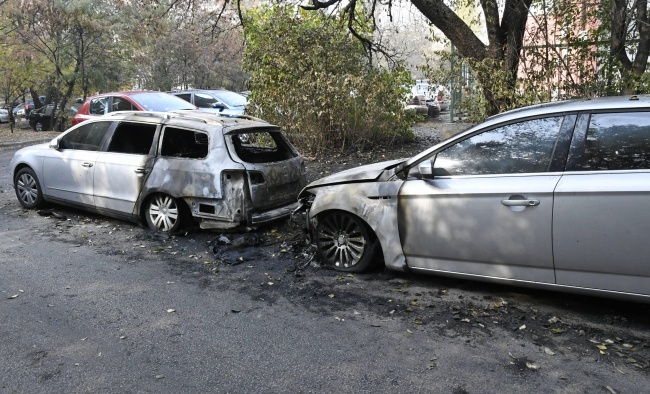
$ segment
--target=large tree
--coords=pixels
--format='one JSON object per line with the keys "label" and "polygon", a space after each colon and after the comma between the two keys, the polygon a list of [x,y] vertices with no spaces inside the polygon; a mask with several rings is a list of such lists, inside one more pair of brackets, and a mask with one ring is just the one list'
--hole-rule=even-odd
{"label": "large tree", "polygon": [[[445,35],[457,49],[460,55],[471,62],[474,67],[475,76],[482,86],[488,114],[493,114],[510,107],[511,103],[508,95],[500,94],[492,89],[491,79],[496,72],[501,76],[500,87],[512,91],[516,88],[518,70],[525,28],[532,0],[479,0],[477,5],[481,6],[487,40],[487,44],[480,39],[469,24],[458,16],[449,3],[442,0],[410,0],[411,4],[417,8],[425,17]],[[357,14],[363,14],[364,21],[368,12],[373,13],[382,9],[380,0],[367,0],[368,3],[358,0],[311,0],[311,4],[302,7],[311,10],[339,6],[347,15],[349,28],[364,41],[369,49],[375,44],[355,31],[359,26]],[[461,3],[475,2],[472,0],[453,1],[455,7]]]}
{"label": "large tree", "polygon": [[611,57],[617,60],[621,71],[623,82],[622,93],[630,94],[643,92],[643,84],[647,85],[649,81],[641,81],[646,71],[650,52],[650,18],[648,14],[648,0],[610,0],[611,4],[609,9],[611,13],[611,26],[604,25],[611,31],[610,50]]}

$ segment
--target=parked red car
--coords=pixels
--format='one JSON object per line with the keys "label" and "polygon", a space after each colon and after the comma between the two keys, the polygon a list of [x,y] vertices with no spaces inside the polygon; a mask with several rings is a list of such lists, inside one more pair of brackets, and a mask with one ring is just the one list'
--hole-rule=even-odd
{"label": "parked red car", "polygon": [[76,114],[72,118],[71,123],[73,126],[86,120],[112,112],[119,111],[154,111],[165,112],[175,110],[194,110],[196,107],[184,100],[167,93],[155,91],[128,91],[126,92],[118,92],[106,93],[87,98]]}

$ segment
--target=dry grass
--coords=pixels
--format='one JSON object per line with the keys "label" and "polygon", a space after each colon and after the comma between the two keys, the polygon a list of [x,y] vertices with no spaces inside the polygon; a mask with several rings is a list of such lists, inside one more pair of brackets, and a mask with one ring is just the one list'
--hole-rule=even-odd
{"label": "dry grass", "polygon": [[59,132],[36,132],[31,129],[26,121],[18,121],[12,133],[10,126],[5,123],[0,125],[0,146],[8,144],[19,143],[23,143],[27,144],[31,142],[36,143],[45,140],[49,140],[59,135]]}

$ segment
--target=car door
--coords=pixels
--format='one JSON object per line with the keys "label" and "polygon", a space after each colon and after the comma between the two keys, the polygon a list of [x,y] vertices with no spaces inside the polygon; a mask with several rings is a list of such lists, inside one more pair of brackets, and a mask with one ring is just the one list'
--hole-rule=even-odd
{"label": "car door", "polygon": [[106,151],[99,153],[96,159],[93,186],[94,201],[97,210],[113,215],[129,216],[133,213],[137,199],[147,176],[151,171],[154,156],[153,143],[157,129],[157,125],[153,124],[130,122],[119,122],[110,137]]}
{"label": "car door", "polygon": [[50,149],[44,158],[43,181],[44,185],[43,192],[49,198],[89,207],[94,206],[93,189],[93,179],[96,159],[105,136],[112,122],[103,121],[84,124],[72,130],[61,137],[58,142],[58,149]]}
{"label": "car door", "polygon": [[440,150],[432,157],[433,165],[428,161],[421,163],[434,175],[428,179],[408,179],[399,191],[398,218],[400,238],[408,266],[413,269],[549,283],[555,283],[553,262],[552,231],[553,192],[560,178],[568,146],[568,136],[575,122],[575,116],[553,116],[526,120],[494,127],[470,136]]}
{"label": "car door", "polygon": [[557,284],[576,287],[591,288],[624,293],[650,294],[650,265],[647,260],[650,255],[650,243],[647,238],[650,233],[650,120],[650,111],[644,112],[616,112],[585,114],[581,116],[571,147],[567,171],[560,181],[556,190],[553,230]]}

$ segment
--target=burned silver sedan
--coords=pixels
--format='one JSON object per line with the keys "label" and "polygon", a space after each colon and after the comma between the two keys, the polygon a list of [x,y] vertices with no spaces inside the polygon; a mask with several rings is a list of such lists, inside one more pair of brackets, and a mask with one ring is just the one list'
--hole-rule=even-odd
{"label": "burned silver sedan", "polygon": [[139,221],[158,231],[173,232],[195,220],[203,228],[226,229],[243,226],[252,227],[288,216],[296,206],[296,196],[306,183],[304,160],[277,127],[251,117],[227,117],[196,111],[163,113],[135,112],[118,112],[85,122],[73,127],[49,143],[25,148],[16,152],[10,166],[18,200],[26,208],[37,208],[48,202],[64,204],[131,221]]}
{"label": "burned silver sedan", "polygon": [[376,164],[350,170],[319,180],[307,186],[301,195],[322,260],[344,271],[362,271],[382,261],[388,269],[434,274],[574,292],[596,293],[608,296],[650,301],[650,241],[650,211],[647,207],[650,200],[650,96],[627,96],[553,103],[523,108],[498,115],[409,159]]}

